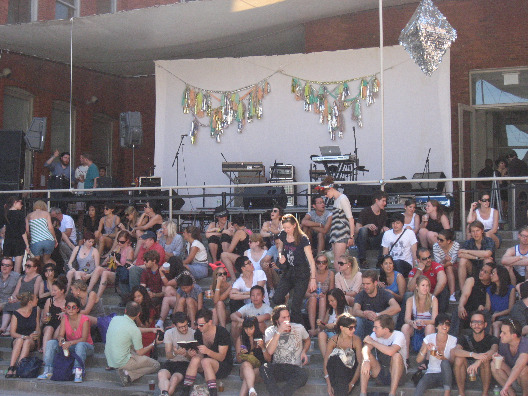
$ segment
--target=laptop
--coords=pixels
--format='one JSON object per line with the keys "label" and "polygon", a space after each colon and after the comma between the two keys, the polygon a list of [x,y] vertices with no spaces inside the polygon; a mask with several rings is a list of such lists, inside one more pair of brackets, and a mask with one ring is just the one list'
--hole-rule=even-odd
{"label": "laptop", "polygon": [[322,156],[340,156],[341,154],[340,147],[338,146],[320,146],[321,157]]}

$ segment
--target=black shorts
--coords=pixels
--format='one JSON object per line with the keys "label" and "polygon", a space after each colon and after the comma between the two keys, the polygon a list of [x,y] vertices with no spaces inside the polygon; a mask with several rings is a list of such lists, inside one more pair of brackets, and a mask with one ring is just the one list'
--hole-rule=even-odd
{"label": "black shorts", "polygon": [[179,361],[172,361],[168,360],[163,363],[163,364],[161,368],[162,369],[169,371],[171,376],[176,373],[179,373],[185,376],[186,371],[189,365],[189,362]]}

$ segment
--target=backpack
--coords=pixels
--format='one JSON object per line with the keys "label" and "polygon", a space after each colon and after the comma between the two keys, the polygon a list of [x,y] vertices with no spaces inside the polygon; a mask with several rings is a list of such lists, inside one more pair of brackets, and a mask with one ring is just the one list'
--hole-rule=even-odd
{"label": "backpack", "polygon": [[66,357],[62,351],[56,352],[53,362],[53,372],[51,380],[56,381],[72,381],[74,378],[74,374],[73,369],[75,360],[78,361],[83,371],[83,377],[85,373],[85,367],[84,363],[80,357],[74,352],[70,350],[70,355]]}
{"label": "backpack", "polygon": [[103,343],[106,343],[106,334],[110,323],[113,317],[116,316],[116,313],[112,313],[108,315],[100,317],[97,320],[97,328],[101,337]]}
{"label": "backpack", "polygon": [[35,356],[27,357],[20,360],[16,370],[16,376],[20,378],[36,378],[43,364],[43,360]]}
{"label": "backpack", "polygon": [[129,271],[126,267],[122,266],[117,266],[116,271],[116,283],[124,284],[128,285],[129,283]]}

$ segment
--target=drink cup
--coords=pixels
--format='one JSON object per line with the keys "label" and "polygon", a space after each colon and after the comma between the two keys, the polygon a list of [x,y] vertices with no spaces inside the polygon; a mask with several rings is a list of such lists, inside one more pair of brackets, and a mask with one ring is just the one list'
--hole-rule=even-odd
{"label": "drink cup", "polygon": [[154,391],[155,389],[155,382],[154,380],[150,380],[148,384],[149,385],[149,389],[150,391]]}
{"label": "drink cup", "polygon": [[220,392],[224,392],[224,385],[223,381],[219,381],[217,385],[218,391]]}
{"label": "drink cup", "polygon": [[169,271],[170,269],[170,263],[166,262],[167,263],[164,263],[162,267],[163,267],[164,270]]}
{"label": "drink cup", "polygon": [[290,321],[285,321],[284,323],[286,324],[288,328],[287,328],[286,332],[291,332],[291,328]]}
{"label": "drink cup", "polygon": [[435,356],[436,358],[437,354],[437,351],[436,346],[433,346],[432,350],[430,351],[430,355],[433,356]]}
{"label": "drink cup", "polygon": [[205,295],[207,299],[212,299],[213,297],[213,291],[211,290],[206,290]]}
{"label": "drink cup", "polygon": [[477,378],[476,374],[472,372],[472,373],[469,374],[469,381],[473,382],[477,380]]}
{"label": "drink cup", "polygon": [[504,359],[503,356],[499,355],[495,355],[493,358],[496,371],[497,369],[498,371],[501,367],[503,359]]}

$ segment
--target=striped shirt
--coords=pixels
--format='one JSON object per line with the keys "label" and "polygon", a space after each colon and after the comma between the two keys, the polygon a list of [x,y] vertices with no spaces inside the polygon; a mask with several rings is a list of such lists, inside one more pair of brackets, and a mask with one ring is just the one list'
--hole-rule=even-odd
{"label": "striped shirt", "polygon": [[29,220],[29,226],[31,238],[31,244],[47,240],[55,241],[55,240],[48,228],[47,218],[39,218],[35,219]]}

